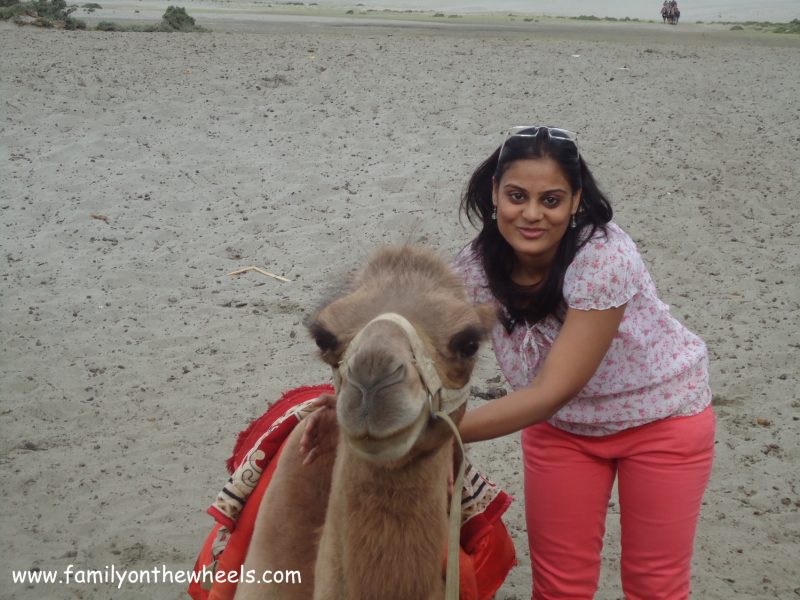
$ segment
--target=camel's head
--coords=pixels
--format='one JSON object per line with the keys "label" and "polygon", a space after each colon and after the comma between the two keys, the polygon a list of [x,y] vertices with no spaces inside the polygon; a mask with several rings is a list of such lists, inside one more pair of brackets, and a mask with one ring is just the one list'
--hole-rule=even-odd
{"label": "camel's head", "polygon": [[384,249],[376,254],[354,281],[349,293],[321,309],[311,322],[310,329],[324,359],[334,370],[338,389],[337,414],[342,434],[352,449],[367,460],[384,464],[400,464],[418,452],[434,448],[449,439],[450,433],[443,421],[432,416],[432,411],[443,410],[456,420],[462,418],[466,404],[466,391],[479,347],[494,322],[495,314],[491,307],[473,305],[468,302],[460,280],[442,261],[422,249],[406,247]]}

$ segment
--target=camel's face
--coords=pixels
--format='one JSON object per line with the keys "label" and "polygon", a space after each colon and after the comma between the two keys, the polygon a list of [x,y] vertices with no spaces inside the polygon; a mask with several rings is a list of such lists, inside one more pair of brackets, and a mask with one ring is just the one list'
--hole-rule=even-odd
{"label": "camel's face", "polygon": [[410,346],[404,332],[394,323],[379,321],[367,326],[359,338],[358,345],[350,349],[339,392],[337,404],[337,415],[341,432],[353,448],[366,459],[380,462],[396,460],[406,455],[420,436],[429,418],[426,390],[416,368]]}
{"label": "camel's face", "polygon": [[[439,378],[446,388],[460,388],[467,385],[481,340],[485,337],[494,319],[493,312],[485,307],[475,307],[466,301],[458,279],[437,260],[418,250],[405,248],[395,251],[394,259],[411,252],[411,258],[401,274],[389,268],[376,271],[378,276],[386,274],[385,282],[363,277],[352,293],[321,310],[311,326],[311,332],[322,352],[322,358],[337,370],[345,359],[337,403],[337,414],[342,435],[351,447],[366,460],[385,464],[404,459],[415,449],[424,449],[444,442],[448,435],[447,429],[431,417],[427,390],[420,375],[408,333],[396,322],[381,320],[371,321],[378,315],[391,312],[401,315],[410,323],[424,345],[424,354],[432,360]],[[368,272],[385,255],[385,251],[367,265]],[[354,347],[347,349],[361,329]],[[431,277],[432,264],[437,277]],[[461,418],[463,409],[454,416]]]}

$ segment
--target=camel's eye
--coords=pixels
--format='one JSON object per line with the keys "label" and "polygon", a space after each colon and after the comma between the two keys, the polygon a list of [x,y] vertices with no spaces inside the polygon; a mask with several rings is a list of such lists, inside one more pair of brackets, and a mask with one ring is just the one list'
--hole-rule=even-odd
{"label": "camel's eye", "polygon": [[468,327],[452,337],[449,343],[449,350],[455,354],[465,358],[471,358],[477,353],[483,336],[481,331],[477,328],[473,327]]}
{"label": "camel's eye", "polygon": [[310,327],[310,332],[316,343],[319,348],[323,353],[336,350],[339,344],[337,337],[319,323],[315,322]]}

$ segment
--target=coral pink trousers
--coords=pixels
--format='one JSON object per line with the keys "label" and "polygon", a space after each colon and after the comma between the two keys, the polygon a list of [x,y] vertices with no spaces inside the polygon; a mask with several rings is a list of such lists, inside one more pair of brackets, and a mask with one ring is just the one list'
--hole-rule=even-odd
{"label": "coral pink trousers", "polygon": [[521,433],[525,473],[525,503],[533,576],[533,600],[567,599],[578,600],[593,598],[598,584],[602,543],[607,509],[615,476],[618,480],[621,529],[621,577],[626,600],[682,600],[688,598],[690,589],[690,567],[694,537],[702,499],[711,471],[714,446],[715,417],[711,406],[698,415],[665,419],[611,435],[594,437],[571,434],[543,423],[528,428]]}

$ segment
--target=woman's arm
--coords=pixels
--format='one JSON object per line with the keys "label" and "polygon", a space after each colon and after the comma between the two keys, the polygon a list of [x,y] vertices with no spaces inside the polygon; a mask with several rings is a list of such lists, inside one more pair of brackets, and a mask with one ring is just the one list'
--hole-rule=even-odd
{"label": "woman's arm", "polygon": [[491,439],[515,432],[533,424],[546,420],[578,393],[593,376],[609,348],[621,322],[625,310],[624,306],[603,310],[586,310],[568,309],[563,325],[546,358],[542,368],[529,387],[518,390],[466,413],[459,426],[460,433],[465,443]]}

